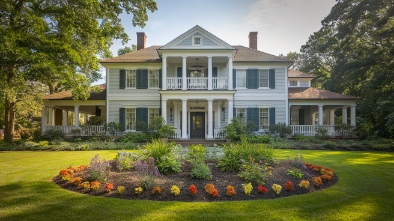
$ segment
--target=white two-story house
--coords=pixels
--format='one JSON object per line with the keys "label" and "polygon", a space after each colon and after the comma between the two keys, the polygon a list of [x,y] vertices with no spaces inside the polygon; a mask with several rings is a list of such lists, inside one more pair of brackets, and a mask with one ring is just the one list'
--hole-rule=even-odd
{"label": "white two-story house", "polygon": [[310,87],[311,76],[287,69],[294,62],[284,58],[268,54],[257,50],[257,32],[249,32],[249,47],[239,46],[232,46],[199,26],[195,26],[165,45],[146,47],[146,34],[141,32],[137,33],[137,51],[99,62],[106,68],[106,83],[104,92],[91,95],[100,99],[90,99],[86,102],[70,100],[70,96],[66,97],[58,94],[48,95],[44,100],[43,112],[49,111],[49,119],[43,119],[43,130],[61,126],[66,132],[80,124],[79,119],[75,118],[73,122],[67,122],[67,112],[72,111],[79,115],[83,109],[87,109],[85,119],[90,115],[100,115],[105,117],[107,122],[118,122],[126,132],[140,131],[141,122],[148,125],[155,117],[162,116],[167,125],[173,126],[177,138],[182,139],[202,138],[209,139],[217,138],[223,127],[230,123],[233,117],[239,117],[243,123],[253,122],[256,132],[265,132],[270,124],[283,123],[300,126],[294,128],[297,133],[305,133],[310,135],[316,125],[334,125],[334,110],[343,108],[344,124],[347,119],[347,108],[351,107],[351,124],[355,126],[355,107],[357,98],[316,89]]}

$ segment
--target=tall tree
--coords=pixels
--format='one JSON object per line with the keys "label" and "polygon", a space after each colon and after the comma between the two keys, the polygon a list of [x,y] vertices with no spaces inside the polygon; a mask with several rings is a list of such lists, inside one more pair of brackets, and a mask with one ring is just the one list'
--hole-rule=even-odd
{"label": "tall tree", "polygon": [[132,52],[137,50],[137,45],[134,44],[133,43],[131,48],[127,46],[123,48],[118,49],[117,53],[118,55],[118,56],[128,53]]}
{"label": "tall tree", "polygon": [[68,1],[58,0],[2,0],[0,5],[0,88],[4,101],[5,112],[4,117],[5,130],[4,141],[13,143],[16,104],[24,95],[20,93],[26,90],[26,82],[42,82],[50,85],[54,82],[66,89],[73,89],[74,99],[86,99],[89,94],[91,81],[97,78],[98,60],[110,56],[109,48],[113,39],[120,39],[125,43],[128,39],[128,35],[124,32],[119,15],[122,13],[133,14],[132,25],[144,27],[148,17],[147,10],[154,11],[158,9],[154,0],[120,0],[116,1],[104,0],[86,0],[82,1],[72,0]]}
{"label": "tall tree", "polygon": [[330,13],[322,22],[322,28],[311,36],[309,40],[301,49],[302,71],[314,74],[318,77],[317,82],[321,87],[342,93],[358,96],[362,98],[358,104],[358,114],[361,118],[361,124],[359,128],[366,135],[377,135],[383,137],[394,137],[394,65],[393,61],[394,53],[394,2],[390,0],[337,0],[337,4],[332,9]]}

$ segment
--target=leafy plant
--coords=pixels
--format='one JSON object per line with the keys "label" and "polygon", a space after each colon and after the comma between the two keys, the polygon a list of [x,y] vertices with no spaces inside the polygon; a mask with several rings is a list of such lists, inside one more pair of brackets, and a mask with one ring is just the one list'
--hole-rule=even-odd
{"label": "leafy plant", "polygon": [[238,140],[240,140],[241,136],[247,136],[252,134],[252,133],[255,129],[255,124],[251,123],[248,123],[246,126],[242,125],[242,124],[239,118],[234,117],[234,118],[231,119],[231,123],[227,125],[223,128],[222,133],[225,134],[227,139]]}
{"label": "leafy plant", "polygon": [[310,183],[308,180],[301,180],[300,184],[299,182],[299,187],[301,187],[307,189],[309,187]]}
{"label": "leafy plant", "polygon": [[174,154],[168,154],[163,156],[158,160],[157,164],[157,168],[158,166],[160,172],[164,174],[177,173],[181,172],[181,163],[179,159],[178,160]]}
{"label": "leafy plant", "polygon": [[205,148],[202,144],[196,144],[188,146],[188,150],[186,154],[186,160],[190,162],[195,162],[197,161],[204,162],[204,161],[206,157],[207,152]]}
{"label": "leafy plant", "polygon": [[121,128],[120,124],[116,122],[110,122],[109,124],[108,122],[107,129],[112,136],[116,136],[119,131],[124,130],[124,128]]}
{"label": "leafy plant", "polygon": [[290,164],[293,168],[294,167],[301,169],[305,167],[304,165],[305,165],[304,159],[302,154],[298,155],[300,156],[296,155],[294,158],[294,160],[291,160],[289,156],[287,156],[287,160]]}
{"label": "leafy plant", "polygon": [[240,178],[245,180],[246,181],[255,183],[259,185],[264,185],[267,178],[268,168],[257,163],[254,163],[252,158],[251,157],[250,161],[243,161],[243,163],[241,167],[241,171],[238,175]]}
{"label": "leafy plant", "polygon": [[281,190],[282,190],[282,186],[278,184],[274,184],[273,183],[272,188],[277,195],[280,194]]}
{"label": "leafy plant", "polygon": [[52,141],[53,140],[60,140],[64,139],[65,135],[64,131],[62,130],[47,130],[47,132],[46,130],[42,136],[42,138],[47,139]]}
{"label": "leafy plant", "polygon": [[287,170],[287,174],[295,178],[300,179],[305,175],[301,172],[301,170],[297,168],[293,168],[295,169],[289,169]]}
{"label": "leafy plant", "polygon": [[175,152],[174,151],[177,145],[173,142],[169,143],[165,143],[161,142],[158,140],[153,140],[152,143],[145,145],[145,155],[154,158],[155,161],[158,168],[160,172],[165,174],[172,173],[177,173],[181,171],[181,164],[180,159],[175,156]]}
{"label": "leafy plant", "polygon": [[280,136],[278,137],[284,138],[288,135],[290,135],[292,134],[292,130],[290,126],[285,123],[276,123],[278,124],[273,124],[269,125],[269,130],[271,134],[276,134]]}
{"label": "leafy plant", "polygon": [[119,151],[116,156],[114,160],[117,169],[122,170],[126,170],[130,169],[133,165],[132,164],[137,161],[141,157],[137,154],[132,152]]}
{"label": "leafy plant", "polygon": [[209,167],[203,162],[194,162],[193,164],[192,162],[191,177],[194,178],[209,180],[212,178],[212,173]]}
{"label": "leafy plant", "polygon": [[122,137],[121,142],[124,143],[132,142],[133,143],[140,143],[147,142],[148,140],[148,138],[145,133],[135,132],[128,132]]}
{"label": "leafy plant", "polygon": [[244,192],[246,195],[250,195],[253,189],[253,187],[251,183],[247,183],[249,184],[242,184]]}
{"label": "leafy plant", "polygon": [[155,177],[159,175],[160,174],[153,158],[151,156],[147,161],[143,161],[139,160],[137,161],[136,170],[137,170],[139,174],[138,179],[139,177],[141,187],[146,190],[151,188],[156,185],[156,182]]}
{"label": "leafy plant", "polygon": [[105,182],[107,179],[109,175],[109,170],[110,166],[109,162],[104,160],[102,162],[98,154],[96,154],[91,160],[91,161],[88,168],[88,172],[90,175],[92,180],[97,180],[101,182]]}
{"label": "leafy plant", "polygon": [[178,186],[174,185],[171,187],[171,193],[176,196],[178,196],[180,193],[180,188]]}

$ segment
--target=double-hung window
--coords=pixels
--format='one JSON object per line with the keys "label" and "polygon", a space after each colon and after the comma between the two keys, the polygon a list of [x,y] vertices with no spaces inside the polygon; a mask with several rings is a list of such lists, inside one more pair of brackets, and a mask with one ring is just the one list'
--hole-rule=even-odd
{"label": "double-hung window", "polygon": [[126,75],[126,87],[129,88],[135,88],[136,86],[136,70],[127,70]]}
{"label": "double-hung window", "polygon": [[236,71],[236,87],[239,88],[245,88],[246,86],[246,70],[238,69]]}
{"label": "double-hung window", "polygon": [[268,129],[269,125],[269,109],[267,108],[260,108],[259,113],[259,129],[261,130]]}
{"label": "double-hung window", "polygon": [[237,108],[236,111],[236,116],[240,121],[241,124],[245,126],[246,126],[247,122],[246,121],[246,109],[244,108]]}
{"label": "double-hung window", "polygon": [[265,87],[265,88],[269,87],[269,71],[266,69],[260,69],[259,72],[259,87]]}
{"label": "double-hung window", "polygon": [[126,114],[125,118],[126,120],[125,124],[126,130],[136,130],[136,109],[132,108],[128,108],[127,110],[126,108]]}
{"label": "double-hung window", "polygon": [[155,119],[157,119],[159,116],[159,109],[157,108],[150,108],[149,111],[149,123],[153,123]]}
{"label": "double-hung window", "polygon": [[159,87],[159,70],[149,70],[149,87]]}

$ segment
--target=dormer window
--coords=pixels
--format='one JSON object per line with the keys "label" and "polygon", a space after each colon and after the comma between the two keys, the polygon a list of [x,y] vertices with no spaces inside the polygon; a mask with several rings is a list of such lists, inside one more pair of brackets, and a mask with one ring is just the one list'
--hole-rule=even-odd
{"label": "dormer window", "polygon": [[290,81],[289,84],[289,86],[293,87],[297,87],[298,86],[298,82],[296,81]]}
{"label": "dormer window", "polygon": [[194,36],[193,39],[193,45],[202,45],[202,40],[201,36]]}

